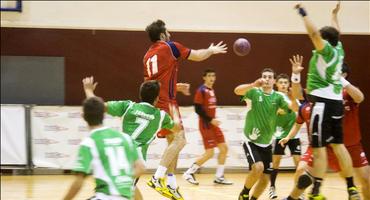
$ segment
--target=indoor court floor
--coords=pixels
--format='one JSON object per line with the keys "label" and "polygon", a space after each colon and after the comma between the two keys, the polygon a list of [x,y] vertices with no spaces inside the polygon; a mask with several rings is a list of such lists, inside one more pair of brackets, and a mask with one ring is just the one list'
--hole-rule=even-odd
{"label": "indoor court floor", "polygon": [[[64,195],[67,191],[73,179],[73,175],[30,175],[26,176],[16,175],[1,175],[1,200],[51,200],[62,199]],[[213,182],[213,174],[197,174],[197,178],[201,185],[197,186],[191,185],[182,179],[181,175],[177,175],[178,184],[181,186],[181,191],[185,200],[210,200],[214,199],[221,200],[237,200],[238,195],[243,186],[244,180],[246,174],[235,173],[225,175],[227,178],[234,182],[234,185],[226,186],[215,185]],[[321,191],[325,194],[328,200],[345,200],[348,198],[346,193],[344,180],[340,179],[338,174],[333,173],[329,173],[326,177]],[[292,188],[293,182],[293,173],[289,172],[279,173],[277,180],[277,192],[280,199],[286,196]],[[149,173],[141,177],[138,185],[143,194],[145,200],[162,200],[166,199],[147,186],[145,182],[150,178]],[[93,180],[90,176],[86,181],[81,191],[75,199],[78,200],[85,200],[93,195],[94,185]],[[268,200],[267,189],[260,199],[263,200]]]}

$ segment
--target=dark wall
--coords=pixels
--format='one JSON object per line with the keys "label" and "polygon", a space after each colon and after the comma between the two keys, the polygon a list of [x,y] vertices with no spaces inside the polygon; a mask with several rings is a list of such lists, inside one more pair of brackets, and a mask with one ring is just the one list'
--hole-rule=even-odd
{"label": "dark wall", "polygon": [[[1,28],[1,55],[28,56],[56,56],[65,57],[65,99],[66,105],[79,105],[84,97],[81,82],[82,77],[93,75],[99,83],[96,93],[106,100],[119,99],[128,99],[137,100],[138,88],[143,79],[143,68],[142,59],[150,43],[145,32],[141,31],[82,30],[62,29],[7,28]],[[194,49],[205,48],[212,42],[225,41],[229,46],[229,53],[222,55],[216,55],[203,62],[182,61],[179,73],[179,82],[188,82],[192,84],[193,92],[201,82],[201,73],[205,68],[212,67],[217,71],[218,78],[216,88],[219,105],[242,105],[233,93],[234,87],[241,83],[252,82],[260,75],[260,71],[265,67],[271,67],[278,73],[290,73],[290,65],[288,58],[294,54],[300,54],[304,56],[304,65],[307,72],[307,64],[311,55],[312,45],[306,34],[299,34],[215,33],[184,32],[172,32],[172,39]],[[359,86],[367,97],[361,105],[361,122],[363,133],[363,139],[366,143],[367,155],[370,156],[370,110],[370,83],[369,79],[370,35],[344,35],[341,37],[346,53],[346,61],[352,68],[352,73],[349,79],[355,85]],[[232,44],[238,37],[245,37],[250,41],[252,48],[250,54],[244,57],[238,57],[232,51]],[[179,105],[190,105],[192,101],[192,96],[186,97],[179,95]]]}

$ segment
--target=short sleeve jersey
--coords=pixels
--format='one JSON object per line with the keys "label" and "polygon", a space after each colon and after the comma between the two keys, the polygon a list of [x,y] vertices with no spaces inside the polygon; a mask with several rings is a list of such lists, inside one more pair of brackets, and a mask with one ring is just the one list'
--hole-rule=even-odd
{"label": "short sleeve jersey", "polygon": [[187,59],[190,54],[191,50],[188,48],[177,42],[167,41],[169,42],[161,41],[157,41],[151,46],[145,55],[143,60],[144,68],[144,76],[145,80],[158,80],[161,84],[159,100],[157,107],[167,107],[170,100],[176,99],[176,91],[177,77],[180,59]]}
{"label": "short sleeve jersey", "polygon": [[217,100],[214,90],[211,88],[209,88],[204,85],[201,85],[197,90],[194,97],[194,104],[198,104],[202,105],[203,110],[206,112],[207,116],[212,117],[210,118],[215,118],[216,114]]}
{"label": "short sleeve jersey", "polygon": [[103,193],[109,195],[122,196],[131,199],[133,195],[133,188],[134,180],[133,171],[134,163],[138,158],[137,148],[130,137],[110,128],[104,127],[102,128],[93,130],[90,135],[81,142],[78,154],[78,159],[74,168],[73,171],[88,174],[92,171],[96,182],[96,192]]}
{"label": "short sleeve jersey", "polygon": [[137,103],[127,100],[125,101],[111,101],[107,102],[107,113],[113,116],[122,117],[122,124],[123,132],[131,136],[135,143],[138,147],[149,144],[153,140],[154,140],[157,132],[162,129],[170,129],[174,127],[174,123],[170,116],[165,112],[156,108],[150,104],[143,102]]}
{"label": "short sleeve jersey", "polygon": [[244,130],[244,134],[248,141],[249,141],[263,147],[271,144],[273,135],[275,131],[276,126],[277,114],[277,110],[280,108],[287,112],[291,112],[287,103],[282,95],[274,91],[269,94],[264,93],[261,88],[252,88],[243,96],[242,100],[245,100],[247,103],[247,112]]}
{"label": "short sleeve jersey", "polygon": [[[277,139],[281,139],[287,136],[295,123],[296,119],[296,113],[294,112],[284,112],[283,114],[279,114],[279,112],[277,116],[276,129],[275,136]],[[287,95],[279,92],[284,98],[284,99],[289,105],[291,102],[291,101]]]}
{"label": "short sleeve jersey", "polygon": [[313,55],[310,61],[307,79],[307,86],[308,94],[327,99],[338,100],[342,100],[342,84],[340,83],[341,71],[343,61],[344,57],[344,51],[341,42],[338,42],[337,46],[334,47],[325,40],[325,48],[319,51],[313,50]]}

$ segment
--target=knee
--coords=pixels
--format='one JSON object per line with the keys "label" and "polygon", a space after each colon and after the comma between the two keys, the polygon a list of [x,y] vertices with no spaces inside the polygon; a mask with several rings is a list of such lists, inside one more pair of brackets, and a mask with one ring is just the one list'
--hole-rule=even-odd
{"label": "knee", "polygon": [[260,174],[262,174],[264,170],[264,164],[262,162],[258,162],[254,164],[253,163],[252,169],[255,173]]}
{"label": "knee", "polygon": [[223,146],[219,148],[220,154],[222,154],[226,155],[228,151],[228,147],[225,145],[223,145]]}
{"label": "knee", "polygon": [[310,176],[306,174],[301,174],[303,175],[299,176],[297,186],[298,189],[305,189],[311,185],[312,184],[312,180]]}
{"label": "knee", "polygon": [[206,157],[208,158],[212,158],[214,155],[214,150],[212,149],[207,149],[205,153]]}
{"label": "knee", "polygon": [[176,134],[174,137],[173,142],[176,142],[176,145],[180,148],[182,149],[186,144],[186,140],[184,136],[182,135],[184,134]]}

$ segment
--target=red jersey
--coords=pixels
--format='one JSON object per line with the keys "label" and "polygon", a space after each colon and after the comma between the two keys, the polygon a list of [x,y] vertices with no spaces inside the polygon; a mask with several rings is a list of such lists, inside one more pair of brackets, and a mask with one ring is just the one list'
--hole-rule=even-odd
{"label": "red jersey", "polygon": [[343,140],[345,145],[347,146],[351,146],[360,143],[361,139],[361,135],[359,119],[359,104],[355,103],[348,93],[344,90],[343,91],[344,115],[343,122]]}
{"label": "red jersey", "polygon": [[201,85],[197,90],[194,97],[194,103],[202,105],[203,110],[206,112],[207,116],[212,117],[210,118],[215,118],[216,114],[217,99],[216,98],[214,90],[205,86],[206,85]]}
{"label": "red jersey", "polygon": [[161,84],[160,88],[159,101],[157,107],[163,108],[167,108],[170,101],[174,101],[176,98],[176,93],[177,75],[179,64],[179,58],[187,59],[191,51],[190,49],[185,47],[179,43],[170,41],[167,42],[163,41],[158,41],[151,45],[151,46],[145,55],[143,60],[144,68],[144,76],[145,80],[158,80]]}

